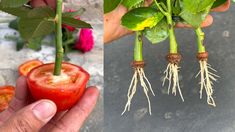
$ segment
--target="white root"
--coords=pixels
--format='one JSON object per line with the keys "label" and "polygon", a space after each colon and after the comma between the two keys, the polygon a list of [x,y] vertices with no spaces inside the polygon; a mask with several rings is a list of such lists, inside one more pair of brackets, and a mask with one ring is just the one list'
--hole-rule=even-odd
{"label": "white root", "polygon": [[178,90],[178,91],[183,102],[184,102],[184,100],[181,90],[179,83],[179,79],[178,74],[179,70],[178,70],[179,68],[177,64],[169,63],[167,66],[166,70],[164,71],[165,77],[164,77],[162,86],[164,86],[167,79],[169,81],[168,86],[168,94],[170,94],[170,90],[172,89],[172,93],[175,97],[177,93],[177,88]]}
{"label": "white root", "polygon": [[127,97],[128,97],[127,102],[125,106],[123,113],[122,111],[122,116],[126,111],[130,111],[131,102],[137,90],[138,78],[139,80],[141,85],[146,96],[148,102],[149,112],[150,116],[152,114],[151,111],[151,104],[149,96],[149,91],[151,91],[151,92],[155,97],[155,95],[153,91],[152,87],[146,76],[145,77],[144,69],[140,67],[138,67],[133,70],[135,70],[129,87]]}
{"label": "white root", "polygon": [[[207,102],[208,104],[213,106],[215,107],[216,105],[214,100],[212,96],[213,94],[213,81],[217,81],[217,78],[219,78],[219,76],[211,72],[211,71],[215,72],[217,72],[216,70],[211,67],[212,66],[208,64],[206,60],[200,60],[199,63],[200,65],[200,69],[199,73],[195,76],[198,77],[200,73],[200,99],[202,99],[203,91],[203,89],[205,89],[207,96]],[[212,70],[210,71],[208,70]]]}

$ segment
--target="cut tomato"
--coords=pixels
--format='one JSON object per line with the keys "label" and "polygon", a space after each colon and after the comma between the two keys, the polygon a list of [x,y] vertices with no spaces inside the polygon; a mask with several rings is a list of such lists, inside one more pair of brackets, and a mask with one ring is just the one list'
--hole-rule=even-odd
{"label": "cut tomato", "polygon": [[8,108],[9,103],[12,99],[14,95],[15,88],[12,86],[0,86],[0,112],[6,109],[7,108]]}
{"label": "cut tomato", "polygon": [[31,60],[29,61],[28,61],[20,65],[18,69],[20,75],[27,76],[28,73],[34,68],[43,64],[43,62],[39,60]]}
{"label": "cut tomato", "polygon": [[60,76],[55,76],[53,75],[54,63],[50,63],[48,64],[44,64],[35,68],[31,70],[27,76],[27,82],[32,95],[36,100],[43,99],[47,99],[51,100],[57,105],[57,109],[58,111],[62,111],[71,108],[80,98],[83,94],[90,76],[84,69],[78,66],[68,63],[63,63],[62,66],[62,71]]}

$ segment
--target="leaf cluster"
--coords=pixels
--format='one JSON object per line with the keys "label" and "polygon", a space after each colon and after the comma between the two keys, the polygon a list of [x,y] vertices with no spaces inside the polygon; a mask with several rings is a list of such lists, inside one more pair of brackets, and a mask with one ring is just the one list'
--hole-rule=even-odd
{"label": "leaf cluster", "polygon": [[[29,5],[26,4],[30,1],[28,0],[1,0],[0,5],[0,10],[7,13],[12,15],[17,16],[17,19],[11,22],[9,26],[14,29],[18,30],[20,34],[20,37],[18,42],[17,47],[18,50],[22,48],[25,42],[26,44],[27,42],[28,47],[33,49],[36,50],[40,50],[41,46],[41,42],[44,37],[54,32],[55,32],[56,17],[56,13],[55,10],[48,6],[43,7],[33,8]],[[66,12],[62,14],[62,23],[76,28],[91,28],[91,25],[81,20],[78,20],[73,17],[75,17],[82,14],[81,13],[85,10],[82,8],[78,10],[73,12]]]}
{"label": "leaf cluster", "polygon": [[[149,7],[141,7],[145,1],[146,0],[114,0],[115,2],[108,0],[104,0],[104,6],[105,14],[115,9],[118,5],[122,4],[124,6],[129,10],[122,18],[121,22],[123,26],[130,30],[135,31],[142,31],[145,37],[154,44],[158,43],[168,38],[168,33],[169,25],[167,24],[167,20],[163,13],[158,7],[154,1]],[[195,28],[199,27],[210,11],[210,9],[217,7],[225,3],[227,0],[171,0],[171,16],[174,22],[174,23],[181,22],[189,24]],[[157,0],[163,10],[168,10],[167,7],[166,0]]]}

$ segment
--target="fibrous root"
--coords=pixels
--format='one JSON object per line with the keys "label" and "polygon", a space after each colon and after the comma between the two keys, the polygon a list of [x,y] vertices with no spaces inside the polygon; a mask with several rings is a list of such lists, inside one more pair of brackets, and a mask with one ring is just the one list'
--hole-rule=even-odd
{"label": "fibrous root", "polygon": [[164,77],[162,86],[164,86],[167,79],[169,81],[168,86],[168,94],[170,94],[170,90],[171,92],[175,97],[177,93],[177,89],[178,91],[183,102],[184,102],[184,100],[181,90],[179,83],[179,74],[178,76],[179,69],[178,65],[181,59],[181,55],[177,53],[173,54],[174,53],[171,53],[166,56],[168,57],[166,57],[169,62],[169,64],[167,66],[166,70],[164,71],[165,77]]}
{"label": "fibrous root", "polygon": [[150,83],[145,75],[144,70],[144,62],[142,61],[134,61],[132,65],[134,69],[134,74],[131,81],[128,91],[127,98],[128,96],[127,102],[125,106],[123,113],[122,111],[122,116],[126,111],[130,111],[131,102],[137,90],[137,85],[139,80],[140,82],[140,83],[146,96],[148,102],[149,108],[149,113],[151,116],[151,104],[149,96],[149,92],[150,90],[154,97],[155,95],[153,91]]}
{"label": "fibrous root", "polygon": [[217,81],[217,79],[219,76],[212,72],[217,72],[216,70],[212,68],[210,64],[207,63],[208,56],[208,52],[204,52],[202,53],[198,53],[197,57],[199,61],[200,66],[200,70],[198,74],[196,76],[197,78],[200,74],[201,79],[200,77],[200,99],[202,99],[203,89],[205,89],[207,96],[207,102],[208,104],[214,106],[214,107],[216,106],[213,96],[212,98],[213,94],[213,81]]}

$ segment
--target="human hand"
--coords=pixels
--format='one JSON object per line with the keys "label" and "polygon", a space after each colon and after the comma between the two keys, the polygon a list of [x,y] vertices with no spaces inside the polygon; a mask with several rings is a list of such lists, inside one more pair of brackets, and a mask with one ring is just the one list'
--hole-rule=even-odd
{"label": "human hand", "polygon": [[56,0],[31,0],[30,2],[33,7],[49,6],[53,8],[54,10],[56,7]]}
{"label": "human hand", "polygon": [[64,112],[56,113],[56,105],[52,101],[48,100],[40,100],[32,103],[32,98],[29,93],[27,86],[26,80],[24,77],[20,77],[17,81],[16,92],[15,96],[10,104],[8,109],[0,113],[0,131],[8,131],[6,132],[15,131],[28,131],[32,132],[37,131],[48,132],[46,131],[55,132],[59,132],[78,131],[91,112],[94,108],[96,104],[99,94],[99,90],[95,87],[91,87],[87,88],[83,96],[80,100],[74,107],[69,110]]}
{"label": "human hand", "polygon": [[[119,38],[120,38],[128,34],[132,33],[133,32],[127,29],[121,25],[121,19],[124,14],[128,11],[124,6],[120,5],[116,8],[116,9],[111,12],[104,15],[104,43],[107,43]],[[224,4],[216,8],[212,9],[212,11],[217,12],[223,12],[228,10],[230,6],[230,0],[226,0],[228,1]],[[203,22],[201,26],[204,27],[210,26],[213,22],[213,17],[210,15],[208,15],[204,22]],[[181,23],[178,23],[177,22],[176,27],[181,28],[187,28],[191,27],[190,25]],[[147,0],[146,5],[149,5],[152,1],[153,0]]]}

